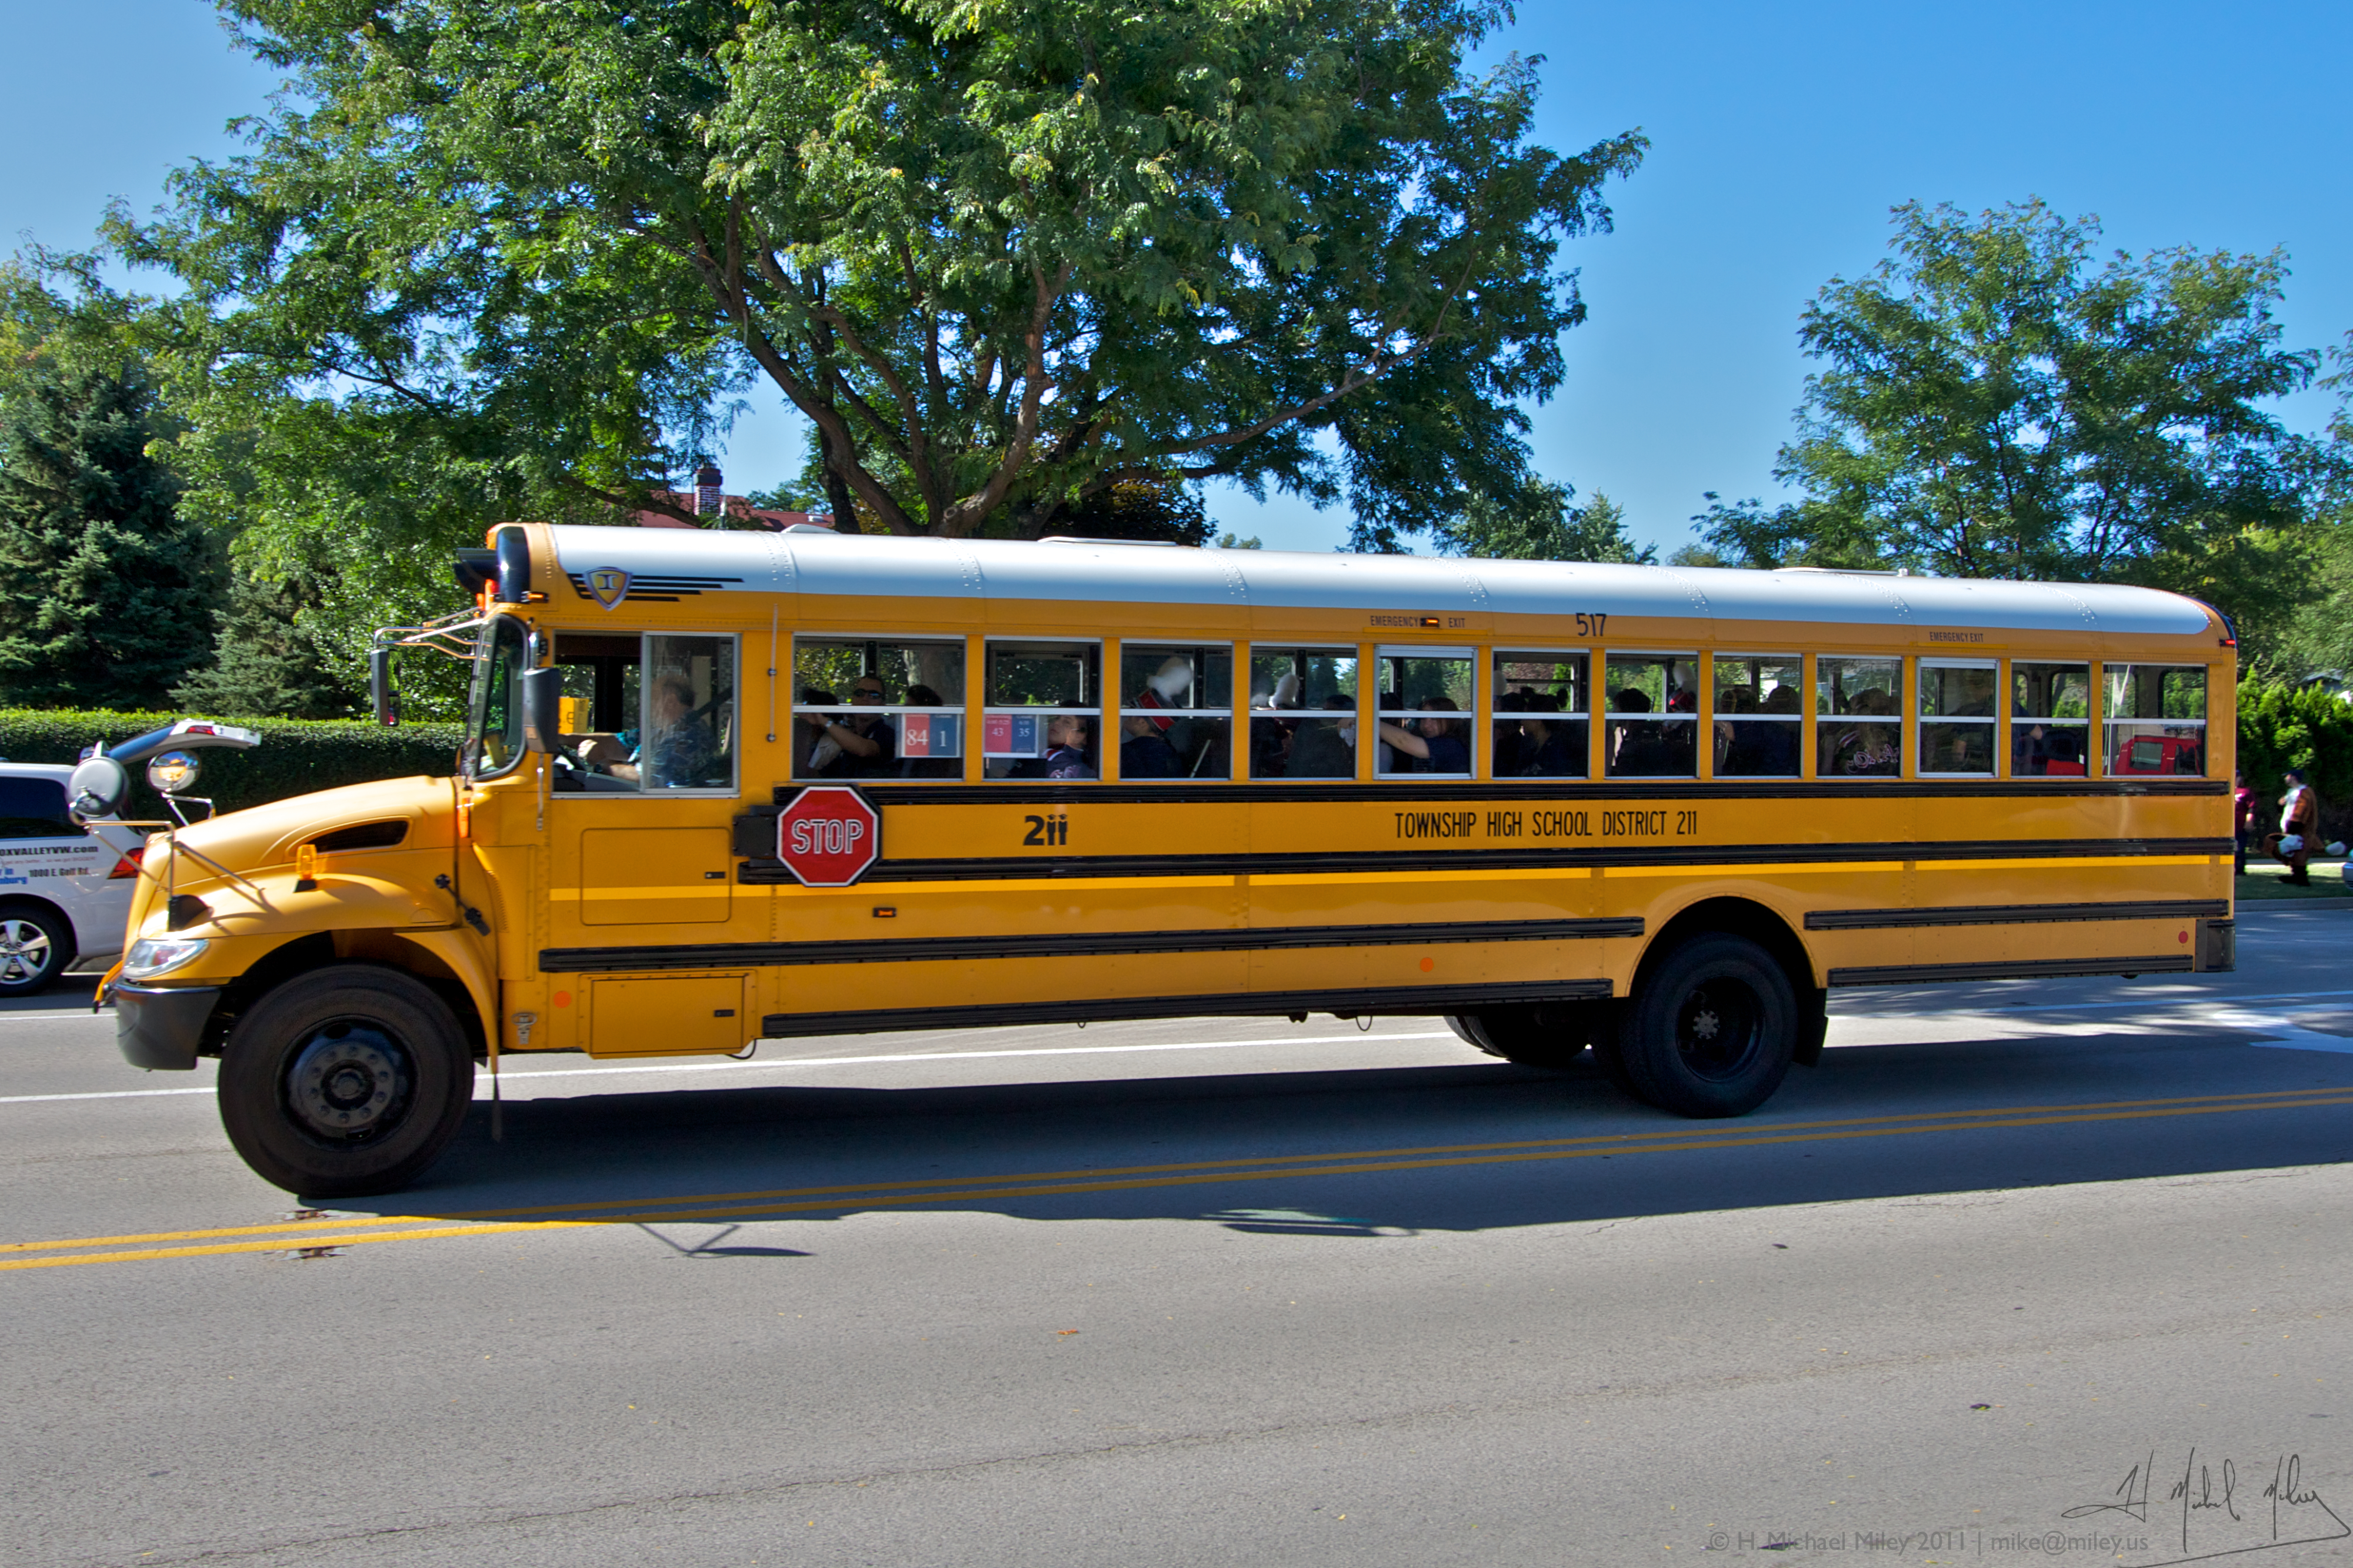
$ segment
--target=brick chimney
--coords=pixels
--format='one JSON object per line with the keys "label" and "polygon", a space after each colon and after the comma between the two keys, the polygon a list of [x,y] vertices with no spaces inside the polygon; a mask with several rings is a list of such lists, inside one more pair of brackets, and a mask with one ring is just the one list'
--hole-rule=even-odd
{"label": "brick chimney", "polygon": [[695,477],[696,491],[695,509],[698,515],[708,517],[719,515],[723,506],[722,471],[716,464],[706,461],[698,468]]}

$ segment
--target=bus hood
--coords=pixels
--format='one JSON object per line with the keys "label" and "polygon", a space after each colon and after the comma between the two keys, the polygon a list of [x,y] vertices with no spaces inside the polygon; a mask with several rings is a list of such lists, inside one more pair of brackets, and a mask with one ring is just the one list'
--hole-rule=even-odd
{"label": "bus hood", "polygon": [[[301,795],[220,816],[178,831],[170,875],[174,891],[201,898],[213,919],[244,931],[272,925],[311,901],[314,889],[298,885],[294,864],[296,849],[306,843],[320,846],[321,881],[376,884],[387,898],[358,901],[387,903],[374,920],[351,908],[356,921],[330,920],[329,924],[375,924],[390,914],[396,924],[414,923],[413,895],[430,886],[433,871],[448,869],[455,845],[455,799],[450,779],[419,776],[357,784]],[[164,840],[159,833],[151,838],[129,927],[134,937],[164,927]]]}

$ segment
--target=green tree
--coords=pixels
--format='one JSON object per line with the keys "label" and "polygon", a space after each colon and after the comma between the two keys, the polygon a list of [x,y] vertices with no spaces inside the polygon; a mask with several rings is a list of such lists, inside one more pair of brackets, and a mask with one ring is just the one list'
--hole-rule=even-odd
{"label": "green tree", "polygon": [[1557,335],[1585,314],[1559,244],[1609,226],[1603,184],[1635,168],[1645,142],[1630,132],[1567,157],[1531,142],[1535,66],[1515,57],[1474,78],[1462,62],[1507,13],[1498,0],[1170,0],[974,5],[934,0],[660,0],[623,9],[479,0],[383,8],[328,0],[222,0],[240,38],[291,82],[242,158],[183,170],[162,221],[112,226],[127,255],[172,268],[186,286],[176,338],[192,399],[234,412],[193,472],[218,503],[279,527],[322,528],[336,510],[309,494],[287,448],[355,441],[354,479],[406,457],[445,471],[407,517],[438,548],[449,513],[640,504],[734,395],[765,382],[812,423],[821,484],[842,526],[970,536],[1018,507],[1019,531],[1055,531],[1055,515],[1126,482],[1184,483],[1219,476],[1354,505],[1360,544],[1392,549],[1438,499],[1513,488],[1525,472],[1524,405],[1562,378]]}
{"label": "green tree", "polygon": [[1541,480],[1529,484],[1508,501],[1476,496],[1440,532],[1441,548],[1447,552],[1482,558],[1600,563],[1654,563],[1657,558],[1654,546],[1637,546],[1626,533],[1622,507],[1599,491],[1583,509],[1571,506],[1572,491],[1566,486]]}
{"label": "green tree", "polygon": [[1775,476],[1804,495],[1787,506],[1712,503],[1695,521],[1706,543],[1736,563],[1898,566],[1945,574],[2070,581],[2131,581],[2174,588],[2219,603],[2252,628],[2275,627],[2308,591],[2309,522],[2329,460],[2319,444],[2293,435],[2263,405],[2310,384],[2319,356],[2284,348],[2273,312],[2281,299],[2284,258],[2177,249],[2095,260],[2096,219],[2070,220],[2032,201],[1970,216],[1948,206],[1896,208],[1891,256],[1862,279],[1832,279],[1803,313],[1799,341],[1824,367],[1809,378],[1796,440],[1781,449]]}
{"label": "green tree", "polygon": [[69,352],[16,369],[0,403],[0,702],[28,706],[153,708],[174,680],[208,654],[219,574],[217,551],[208,534],[177,514],[178,482],[148,449],[168,428],[142,368],[134,358],[108,365]]}
{"label": "green tree", "polygon": [[1086,493],[1075,505],[1054,509],[1052,528],[1062,534],[1077,537],[1166,542],[1198,547],[1210,542],[1210,527],[1204,502],[1193,487],[1167,479],[1142,477],[1121,480]]}
{"label": "green tree", "polygon": [[226,606],[218,612],[215,659],[193,673],[171,693],[174,703],[183,708],[216,714],[322,720],[357,717],[363,703],[347,663],[307,613],[319,598],[315,583],[304,574],[272,582],[240,571],[234,575]]}

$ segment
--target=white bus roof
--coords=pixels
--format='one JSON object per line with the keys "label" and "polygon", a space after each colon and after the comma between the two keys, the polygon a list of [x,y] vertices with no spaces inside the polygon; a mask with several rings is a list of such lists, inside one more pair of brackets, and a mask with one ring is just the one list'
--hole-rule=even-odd
{"label": "white bus roof", "polygon": [[2096,631],[2115,635],[2195,635],[2209,628],[2207,610],[2187,597],[2146,588],[1793,570],[1773,571],[1134,546],[1079,541],[1026,542],[794,532],[712,531],[560,525],[550,528],[561,571],[581,585],[591,570],[619,569],[649,593],[778,592],[802,595],[1153,604],[1213,603],[1260,607],[1558,616],[1581,612],[1641,617],[1691,616],[1711,621],[1947,626],[2031,631]]}

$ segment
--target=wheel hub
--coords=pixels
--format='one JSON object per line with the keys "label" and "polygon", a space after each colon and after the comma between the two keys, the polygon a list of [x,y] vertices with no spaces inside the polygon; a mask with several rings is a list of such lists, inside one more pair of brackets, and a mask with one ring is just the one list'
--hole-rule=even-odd
{"label": "wheel hub", "polygon": [[14,919],[0,921],[0,980],[23,980],[37,974],[50,960],[51,945],[47,932],[27,921]]}
{"label": "wheel hub", "polygon": [[295,1056],[286,1079],[288,1107],[297,1121],[313,1135],[337,1142],[359,1142],[388,1130],[405,1118],[413,1093],[414,1075],[406,1048],[380,1026],[372,1023],[338,1021],[321,1027]]}
{"label": "wheel hub", "polygon": [[1688,1068],[1700,1077],[1718,1079],[1733,1077],[1744,1069],[1756,1050],[1760,1031],[1761,1006],[1747,986],[1726,980],[1715,980],[1692,989],[1677,1010],[1677,1047]]}

